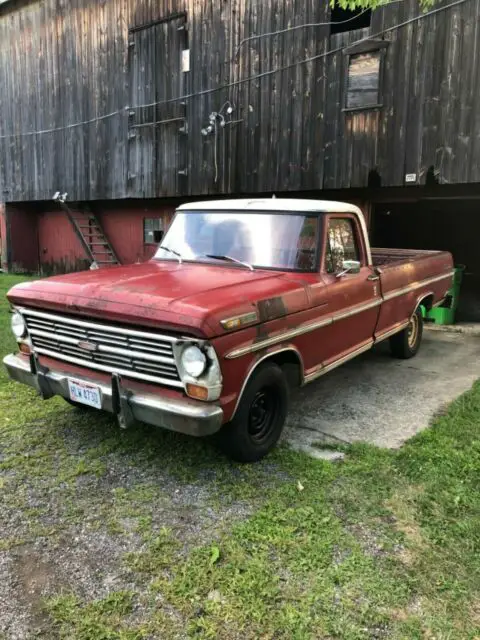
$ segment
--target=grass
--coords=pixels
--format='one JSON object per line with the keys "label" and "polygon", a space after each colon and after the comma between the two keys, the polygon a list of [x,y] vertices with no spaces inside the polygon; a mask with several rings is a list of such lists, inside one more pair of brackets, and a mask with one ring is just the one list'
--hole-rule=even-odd
{"label": "grass", "polygon": [[[74,582],[52,588],[46,598],[40,593],[37,604],[43,612],[39,635],[82,640],[134,640],[142,638],[315,639],[367,640],[372,638],[448,640],[480,639],[480,383],[456,401],[426,430],[395,452],[364,445],[342,447],[347,459],[336,464],[315,460],[281,447],[259,465],[244,466],[228,463],[206,443],[146,428],[120,433],[110,417],[69,408],[58,398],[42,404],[32,391],[0,378],[0,383],[0,508],[6,524],[0,524],[0,552],[13,554],[24,546],[43,540],[61,547],[72,531],[90,531],[91,537],[108,535],[122,551],[114,561],[101,558],[110,571],[125,577],[105,595],[83,593]],[[0,333],[3,352],[11,348],[7,309],[0,291]],[[1,276],[0,289],[6,290],[16,278]],[[13,536],[7,522],[19,522]]]}

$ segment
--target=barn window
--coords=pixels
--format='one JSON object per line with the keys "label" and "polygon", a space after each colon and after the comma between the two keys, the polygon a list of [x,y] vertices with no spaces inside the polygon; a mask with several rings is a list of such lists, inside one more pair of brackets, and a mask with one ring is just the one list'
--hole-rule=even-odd
{"label": "barn window", "polygon": [[155,232],[163,232],[164,230],[163,220],[160,218],[144,218],[144,244],[155,244]]}
{"label": "barn window", "polygon": [[349,55],[346,100],[346,108],[351,109],[370,108],[380,106],[380,84],[381,50],[367,52]]}

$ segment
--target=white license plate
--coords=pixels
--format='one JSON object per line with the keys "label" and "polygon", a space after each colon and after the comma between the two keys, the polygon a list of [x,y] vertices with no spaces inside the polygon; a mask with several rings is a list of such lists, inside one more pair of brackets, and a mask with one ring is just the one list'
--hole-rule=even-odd
{"label": "white license plate", "polygon": [[73,401],[93,407],[98,409],[102,409],[101,392],[98,386],[88,383],[80,381],[68,379],[70,398]]}

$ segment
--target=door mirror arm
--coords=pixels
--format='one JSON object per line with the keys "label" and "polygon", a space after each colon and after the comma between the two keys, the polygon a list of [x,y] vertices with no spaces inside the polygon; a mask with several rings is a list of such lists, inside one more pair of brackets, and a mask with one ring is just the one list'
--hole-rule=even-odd
{"label": "door mirror arm", "polygon": [[344,260],[342,264],[342,270],[336,274],[336,277],[339,278],[349,273],[352,274],[358,274],[361,268],[361,264],[359,261],[351,260]]}

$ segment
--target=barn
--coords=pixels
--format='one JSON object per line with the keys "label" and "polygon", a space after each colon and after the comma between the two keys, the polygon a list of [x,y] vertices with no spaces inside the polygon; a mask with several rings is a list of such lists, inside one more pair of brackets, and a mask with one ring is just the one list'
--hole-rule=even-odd
{"label": "barn", "polygon": [[[155,250],[155,232],[167,228],[177,204],[199,198],[273,194],[346,200],[360,205],[366,213],[374,245],[451,249],[457,262],[466,265],[461,314],[467,319],[480,319],[480,257],[476,242],[480,229],[480,66],[478,41],[480,0],[443,0],[424,12],[416,0],[393,0],[373,11],[332,9],[327,0],[60,0],[3,0],[0,4],[0,212],[1,259],[3,270],[54,273],[87,268],[95,260],[100,266],[148,260]],[[52,197],[65,194],[68,210]]]}

